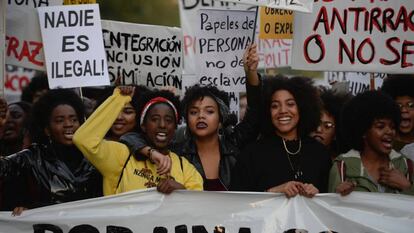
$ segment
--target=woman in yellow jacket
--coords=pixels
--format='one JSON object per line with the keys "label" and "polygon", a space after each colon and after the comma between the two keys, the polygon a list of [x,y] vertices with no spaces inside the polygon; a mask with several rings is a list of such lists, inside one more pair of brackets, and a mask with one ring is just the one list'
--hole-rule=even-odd
{"label": "woman in yellow jacket", "polygon": [[[149,142],[151,142],[151,147],[148,151],[148,159],[137,159],[129,150],[127,146],[121,143],[104,139],[105,135],[112,125],[124,105],[130,102],[134,92],[134,87],[115,88],[113,95],[108,98],[88,119],[76,132],[73,138],[74,143],[82,152],[89,161],[99,170],[103,177],[103,187],[104,195],[108,195],[120,193],[133,190],[157,187],[158,191],[165,193],[169,193],[176,189],[202,190],[203,184],[202,178],[195,168],[185,159],[168,150],[168,146],[173,138],[179,119],[179,99],[170,92],[166,91],[152,91],[145,94],[139,102],[140,122],[141,130]],[[172,165],[170,172],[165,174],[156,168],[159,164],[152,163],[155,159],[153,155],[155,150],[166,156],[170,157]]]}

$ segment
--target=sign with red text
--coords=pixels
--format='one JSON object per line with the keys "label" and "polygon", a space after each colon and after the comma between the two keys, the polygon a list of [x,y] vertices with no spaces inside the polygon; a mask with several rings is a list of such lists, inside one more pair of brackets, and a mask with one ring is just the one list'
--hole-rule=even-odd
{"label": "sign with red text", "polygon": [[312,12],[313,0],[215,0],[218,1],[233,2],[237,3],[244,4],[259,6],[263,6],[271,8],[283,9],[296,11],[303,12],[308,12],[306,13]]}
{"label": "sign with red text", "polygon": [[241,91],[245,90],[246,79],[243,64],[243,55],[246,49],[252,42],[252,37],[255,27],[255,12],[249,11],[244,11],[206,10],[199,10],[199,17],[197,25],[196,34],[198,35],[196,56],[198,71],[197,75],[199,79],[199,83],[205,85],[215,85],[226,91]]}
{"label": "sign with red text", "polygon": [[4,79],[4,91],[5,97],[8,103],[19,101],[20,101],[23,88],[24,88],[30,83],[32,79],[39,71],[34,70],[26,68],[10,65],[6,65],[6,67]]}
{"label": "sign with red text", "polygon": [[11,212],[0,212],[0,233],[83,233],[88,232],[99,233],[114,233],[118,232],[131,233],[166,233],[191,232],[195,233],[206,232],[257,233],[278,233],[295,231],[289,229],[300,229],[310,233],[325,232],[337,232],[341,233],[356,232],[367,232],[374,233],[387,232],[412,233],[414,225],[414,213],[412,209],[414,198],[406,195],[360,192],[353,192],[345,197],[333,193],[319,194],[312,198],[297,195],[291,198],[286,198],[283,194],[251,192],[209,192],[177,190],[168,195],[162,194],[153,189],[136,191],[110,196],[26,210],[19,216],[12,216]]}
{"label": "sign with red text", "polygon": [[6,64],[9,64],[43,71],[46,70],[44,62],[44,56],[43,47],[37,11],[37,7],[44,7],[58,5],[62,5],[63,0],[26,1],[12,0],[5,0],[7,3],[6,40]]}
{"label": "sign with red text", "polygon": [[[255,6],[242,4],[238,4],[230,2],[223,2],[212,0],[183,0],[178,2],[179,4],[181,26],[183,33],[184,68],[183,71],[183,86],[190,86],[195,84],[199,81],[196,77],[196,65],[195,52],[197,49],[197,36],[195,30],[198,26],[197,24],[199,15],[197,10],[204,9],[239,10],[252,10],[255,12],[256,8]],[[255,42],[258,44],[259,62],[259,68],[275,68],[290,65],[291,57],[292,40],[286,39],[259,39],[258,35],[259,29],[257,25],[256,30]]]}
{"label": "sign with red text", "polygon": [[260,7],[260,28],[259,37],[262,39],[292,39],[293,33],[293,21],[294,17],[293,15],[293,11],[276,9],[272,8],[264,7]]}
{"label": "sign with red text", "polygon": [[139,84],[154,88],[159,88],[168,86],[181,89],[182,85],[181,81],[183,61],[182,52],[182,33],[181,29],[174,27],[168,27],[152,25],[135,24],[113,21],[102,20],[102,24],[104,43],[108,65],[108,71],[112,83],[119,77],[120,84]]}
{"label": "sign with red text", "polygon": [[390,0],[386,1],[372,0],[361,1],[345,0],[325,0],[315,2],[313,14],[295,14],[295,21],[294,40],[292,65],[294,69],[314,70],[347,71],[378,72],[391,73],[414,73],[414,15],[414,1]]}
{"label": "sign with red text", "polygon": [[91,4],[89,5],[71,5],[65,6],[43,7],[38,9],[40,25],[44,44],[47,72],[48,76],[49,88],[55,88],[60,87],[64,88],[109,85],[107,64],[102,35],[102,30],[100,18],[99,8],[97,4]]}

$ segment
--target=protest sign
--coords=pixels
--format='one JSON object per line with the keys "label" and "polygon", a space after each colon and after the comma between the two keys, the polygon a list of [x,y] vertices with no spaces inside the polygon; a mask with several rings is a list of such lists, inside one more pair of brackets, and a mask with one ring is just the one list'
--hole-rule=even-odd
{"label": "protest sign", "polygon": [[209,10],[199,10],[199,15],[197,33],[198,37],[197,42],[198,46],[196,56],[198,71],[199,83],[206,85],[210,84],[220,87],[224,90],[231,91],[240,91],[245,90],[245,85],[246,79],[243,66],[243,55],[245,50],[252,42],[252,36],[255,25],[255,12],[249,11],[239,11]]}
{"label": "protest sign", "polygon": [[[255,6],[210,0],[183,0],[177,2],[179,3],[181,27],[183,31],[184,58],[183,81],[184,86],[198,83],[196,76],[196,64],[195,54],[198,46],[197,43],[197,39],[200,35],[196,35],[196,30],[199,15],[197,10],[204,9],[240,10],[256,10]],[[259,39],[257,35],[259,27],[257,25],[255,40],[258,45],[259,61],[259,68],[272,68],[290,65],[291,57],[290,59],[292,41],[285,39]]]}
{"label": "protest sign", "polygon": [[78,233],[85,232],[108,233],[123,232],[127,233],[194,232],[274,233],[285,232],[290,229],[302,229],[312,233],[321,232],[388,232],[411,233],[414,226],[414,213],[412,209],[413,197],[409,196],[392,194],[353,192],[345,198],[337,194],[319,194],[312,198],[300,196],[288,198],[281,194],[267,193],[204,192],[188,191],[176,191],[168,195],[162,194],[153,189],[149,189],[94,199],[68,203],[24,211],[21,216],[11,216],[11,212],[0,212],[0,233]]}
{"label": "protest sign", "polygon": [[414,41],[413,37],[414,27],[413,17],[414,13],[414,1],[399,1],[395,0],[385,1],[373,1],[332,0],[328,1],[316,1],[314,7],[314,12],[310,14],[295,14],[295,22],[293,56],[293,67],[297,69],[312,70],[377,72],[392,73],[414,73]]}
{"label": "protest sign", "polygon": [[[5,35],[6,27],[5,29],[6,15],[6,0],[0,0],[0,14],[1,12],[0,19],[0,45],[1,45],[5,45]],[[1,84],[0,91],[0,96],[3,96],[4,92],[3,88],[4,86],[5,63],[5,47],[1,46],[0,51],[0,86]]]}
{"label": "protest sign", "polygon": [[[325,84],[333,84],[335,83],[348,82],[349,92],[354,95],[370,90],[370,83],[371,73],[361,72],[325,72]],[[382,85],[384,79],[387,75],[383,73],[374,73],[373,75],[375,83],[374,89],[380,89]]]}
{"label": "protest sign", "polygon": [[259,6],[263,6],[271,8],[283,9],[296,11],[305,12],[312,12],[313,0],[217,0],[215,1],[232,2],[243,4],[245,4]]}
{"label": "protest sign", "polygon": [[102,25],[104,45],[108,62],[108,68],[111,82],[120,77],[120,84],[141,84],[150,87],[158,87],[171,86],[181,90],[182,84],[181,80],[183,59],[182,56],[182,30],[178,28],[128,23],[102,20]]}
{"label": "protest sign", "polygon": [[260,7],[260,26],[259,37],[262,39],[292,39],[293,33],[293,11],[276,9],[272,8],[264,7]]}
{"label": "protest sign", "polygon": [[63,4],[66,5],[71,5],[86,4],[91,4],[96,3],[96,0],[64,0]]}
{"label": "protest sign", "polygon": [[7,3],[6,38],[6,64],[10,64],[43,71],[46,70],[44,62],[43,47],[39,25],[39,21],[36,8],[43,7],[61,5],[63,0],[53,0],[31,1],[8,0]]}
{"label": "protest sign", "polygon": [[109,85],[109,81],[104,47],[103,42],[99,8],[97,4],[92,4],[88,5],[74,5],[64,6],[42,7],[38,8],[40,24],[44,45],[49,86],[51,88],[61,87],[66,88],[92,86]]}
{"label": "protest sign", "polygon": [[20,99],[23,88],[27,86],[30,82],[33,77],[37,74],[36,70],[29,69],[21,67],[10,65],[6,65],[6,70],[4,78],[4,92],[6,99],[9,103],[12,102],[19,101]]}

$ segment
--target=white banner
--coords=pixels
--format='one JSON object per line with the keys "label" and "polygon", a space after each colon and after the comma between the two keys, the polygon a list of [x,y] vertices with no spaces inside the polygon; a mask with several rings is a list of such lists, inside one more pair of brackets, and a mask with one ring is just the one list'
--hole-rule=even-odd
{"label": "white banner", "polygon": [[203,10],[199,10],[198,26],[196,32],[198,36],[197,41],[197,48],[195,60],[197,60],[199,83],[206,85],[214,85],[219,87],[223,90],[232,91],[241,91],[245,90],[245,84],[246,80],[243,65],[243,55],[247,46],[252,43],[252,38],[255,26],[255,12],[247,11]]}
{"label": "white banner", "polygon": [[341,233],[346,232],[385,232],[412,233],[414,225],[413,197],[403,195],[353,192],[350,196],[342,197],[336,194],[321,194],[311,199],[300,196],[289,199],[280,194],[256,193],[175,191],[169,195],[163,195],[153,189],[126,193],[119,195],[63,204],[24,211],[21,216],[13,217],[10,212],[0,212],[0,233],[58,233],[105,232],[109,233],[122,232],[130,233],[171,232],[213,232],[216,226],[224,227],[225,232],[273,233],[285,231],[289,229],[304,229],[311,233],[320,232],[331,230]]}
{"label": "white banner", "polygon": [[[258,6],[264,6],[272,8],[284,9],[289,10],[304,12],[308,12],[306,13],[312,12],[313,0],[221,0],[219,1],[232,2],[243,4],[246,4]],[[218,1],[220,0],[215,0]]]}
{"label": "white banner", "polygon": [[292,66],[296,69],[332,71],[353,71],[395,73],[414,73],[414,39],[413,35],[414,29],[413,15],[414,9],[414,1],[391,0],[387,1],[369,1],[336,0],[332,1],[316,1],[314,7],[314,12],[310,14],[295,14],[294,40]]}
{"label": "white banner", "polygon": [[40,25],[44,44],[49,87],[52,88],[60,87],[65,88],[93,86],[109,85],[109,81],[107,65],[103,42],[99,8],[97,4],[92,4],[88,5],[76,5],[45,7],[41,7],[38,9]]}
{"label": "white banner", "polygon": [[10,0],[6,0],[7,4],[6,39],[6,63],[9,64],[39,70],[45,71],[44,56],[43,47],[37,12],[37,7],[42,7],[58,5],[62,5],[63,0],[24,1]]}
{"label": "white banner", "polygon": [[149,87],[162,88],[160,87],[171,86],[180,89],[182,88],[181,75],[182,77],[182,65],[183,61],[182,54],[182,32],[180,28],[150,25],[136,24],[102,20],[103,35],[105,48],[108,62],[108,66],[111,82],[114,82],[120,76],[120,84],[141,84]]}
{"label": "white banner", "polygon": [[[181,27],[183,31],[184,53],[183,87],[187,87],[193,85],[199,82],[199,80],[196,76],[197,72],[195,54],[198,46],[197,43],[197,38],[195,30],[198,26],[197,24],[198,20],[198,10],[203,9],[239,10],[252,10],[255,12],[256,7],[249,5],[239,4],[227,2],[223,2],[212,0],[183,0],[177,2],[179,3]],[[292,40],[270,39],[258,39],[258,31],[259,27],[256,27],[256,33],[255,40],[258,45],[259,61],[259,68],[273,68],[290,65],[291,57],[291,48]]]}

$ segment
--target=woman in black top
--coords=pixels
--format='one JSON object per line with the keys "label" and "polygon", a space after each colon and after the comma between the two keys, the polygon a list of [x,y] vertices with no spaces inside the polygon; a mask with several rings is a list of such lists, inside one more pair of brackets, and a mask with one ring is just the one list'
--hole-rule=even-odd
{"label": "woman in black top", "polygon": [[278,76],[264,80],[264,125],[263,138],[247,147],[242,153],[233,171],[231,189],[241,191],[257,191],[280,192],[289,197],[299,194],[311,197],[320,192],[326,192],[331,162],[327,151],[323,145],[308,136],[311,131],[315,130],[319,123],[320,115],[320,100],[316,90],[312,85],[311,79],[296,77],[289,79],[282,76]]}
{"label": "woman in black top", "polygon": [[6,177],[12,179],[16,179],[22,176],[28,176],[31,180],[31,184],[27,186],[26,184],[16,183],[16,187],[26,185],[27,191],[25,197],[20,200],[19,205],[24,207],[15,208],[14,213],[18,215],[24,208],[32,208],[78,200],[100,196],[102,191],[102,185],[101,176],[93,166],[84,158],[82,153],[75,147],[72,141],[73,135],[83,121],[84,117],[84,113],[83,104],[80,98],[72,91],[63,89],[51,90],[40,98],[33,106],[30,133],[34,143],[26,149],[6,157],[0,158],[0,177]]}

